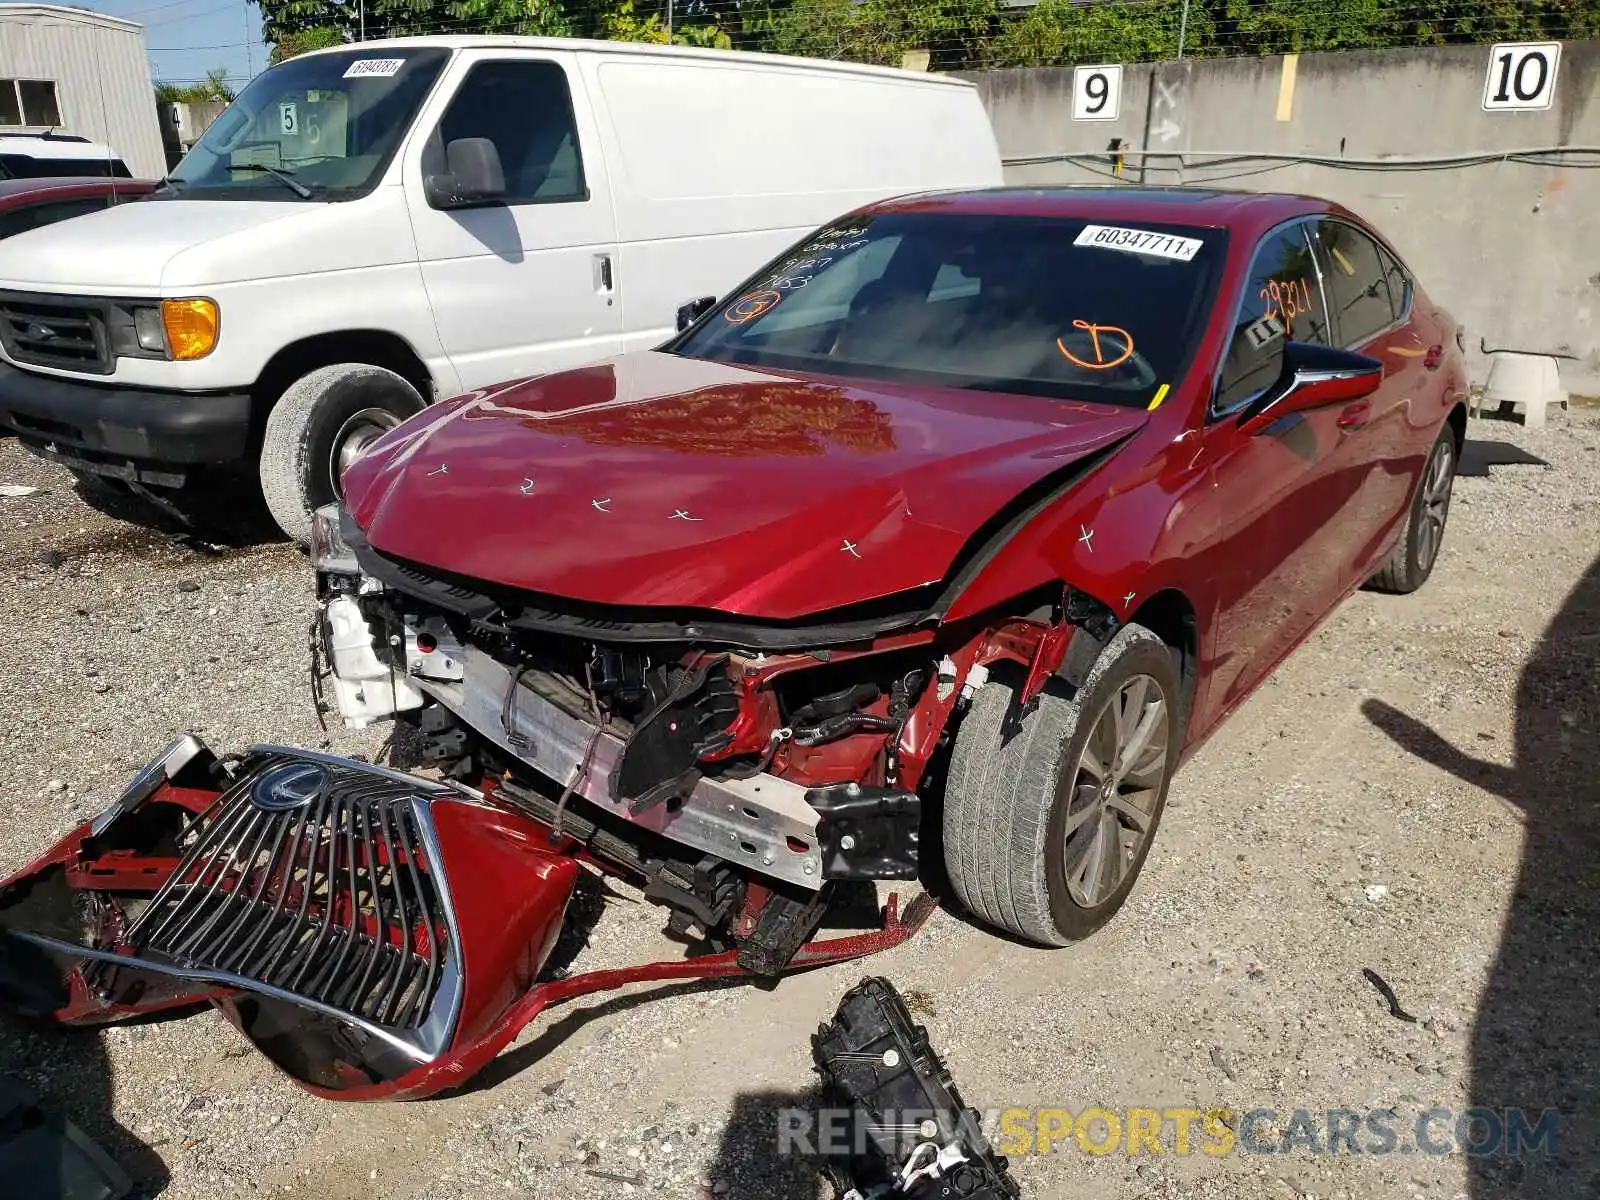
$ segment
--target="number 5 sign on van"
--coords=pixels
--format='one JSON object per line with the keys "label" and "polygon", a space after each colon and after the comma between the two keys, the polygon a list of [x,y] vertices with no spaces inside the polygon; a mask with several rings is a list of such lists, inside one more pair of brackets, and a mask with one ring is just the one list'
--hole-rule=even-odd
{"label": "number 5 sign on van", "polygon": [[1560,42],[1545,43],[1516,43],[1496,44],[1491,49],[1482,106],[1486,110],[1543,110],[1551,107],[1560,56]]}
{"label": "number 5 sign on van", "polygon": [[1118,64],[1074,67],[1072,116],[1073,120],[1114,120],[1119,116],[1122,66]]}

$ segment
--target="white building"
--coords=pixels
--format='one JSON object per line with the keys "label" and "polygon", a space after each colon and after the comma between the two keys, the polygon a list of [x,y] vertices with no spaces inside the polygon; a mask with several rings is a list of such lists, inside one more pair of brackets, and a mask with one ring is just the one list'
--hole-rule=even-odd
{"label": "white building", "polygon": [[136,177],[159,178],[166,168],[142,25],[81,9],[47,5],[0,3],[0,134],[53,129],[110,144]]}

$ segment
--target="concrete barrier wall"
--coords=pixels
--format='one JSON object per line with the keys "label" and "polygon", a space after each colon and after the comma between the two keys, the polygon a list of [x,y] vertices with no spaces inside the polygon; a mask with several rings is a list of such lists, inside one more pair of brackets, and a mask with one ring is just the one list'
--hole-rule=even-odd
{"label": "concrete barrier wall", "polygon": [[[1159,152],[1157,157],[1126,156],[1121,172],[1130,183],[1195,183],[1229,173],[1217,186],[1310,193],[1337,201],[1370,220],[1394,242],[1432,296],[1466,326],[1475,374],[1480,380],[1488,362],[1478,352],[1480,337],[1494,347],[1573,355],[1561,363],[1564,384],[1575,393],[1600,396],[1600,170],[1496,161],[1482,165],[1424,170],[1377,169],[1257,162],[1207,169],[1204,152],[1304,154],[1353,160],[1493,153],[1560,146],[1600,148],[1600,42],[1564,42],[1551,107],[1543,111],[1486,112],[1481,108],[1491,47],[1471,46],[1127,65],[1123,73],[1119,120],[1090,122],[1071,120],[1072,68],[969,73],[985,97],[1011,181],[1025,184],[1106,183],[1115,166],[1107,145],[1120,137],[1124,148]],[[1016,162],[1065,154],[1098,156],[1091,162]]]}

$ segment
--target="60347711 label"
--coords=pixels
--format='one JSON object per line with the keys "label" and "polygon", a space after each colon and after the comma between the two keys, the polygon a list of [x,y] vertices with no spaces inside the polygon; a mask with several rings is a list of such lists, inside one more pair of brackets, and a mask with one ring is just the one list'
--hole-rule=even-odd
{"label": "60347711 label", "polygon": [[1123,227],[1111,227],[1092,224],[1085,226],[1073,243],[1079,246],[1092,246],[1161,257],[1182,261],[1191,261],[1205,243],[1200,239]]}

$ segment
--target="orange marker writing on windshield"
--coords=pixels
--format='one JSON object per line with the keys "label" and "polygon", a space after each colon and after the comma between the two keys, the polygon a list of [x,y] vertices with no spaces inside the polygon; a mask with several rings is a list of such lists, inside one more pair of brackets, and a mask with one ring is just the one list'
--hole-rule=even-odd
{"label": "orange marker writing on windshield", "polygon": [[[1133,355],[1134,339],[1126,330],[1113,325],[1095,324],[1074,318],[1073,328],[1085,330],[1090,336],[1095,362],[1088,362],[1075,356],[1058,337],[1057,344],[1061,353],[1073,363],[1086,369],[1095,370],[1111,369],[1128,360]],[[1122,340],[1123,346],[1121,354],[1107,362],[1100,338],[1102,334],[1111,334]]]}

